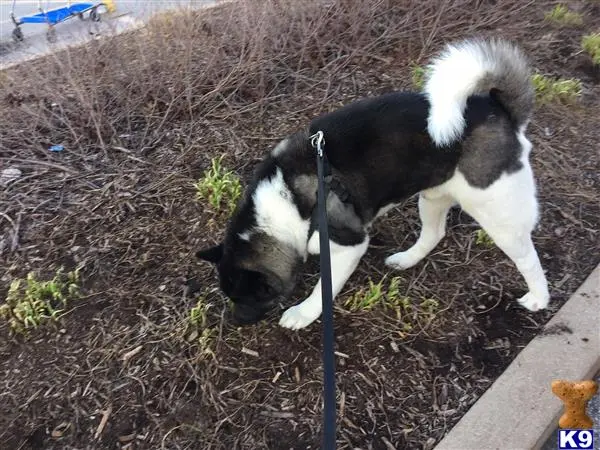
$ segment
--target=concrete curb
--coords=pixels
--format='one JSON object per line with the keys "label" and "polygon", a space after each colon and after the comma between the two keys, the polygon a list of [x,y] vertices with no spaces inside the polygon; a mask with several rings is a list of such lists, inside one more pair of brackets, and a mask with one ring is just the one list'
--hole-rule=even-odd
{"label": "concrete curb", "polygon": [[435,450],[540,449],[557,426],[558,418],[562,412],[562,403],[551,391],[551,382],[556,379],[579,380],[592,379],[600,369],[600,265],[598,265],[581,286],[547,324],[542,332],[525,347],[506,370],[480,398],[435,448]]}

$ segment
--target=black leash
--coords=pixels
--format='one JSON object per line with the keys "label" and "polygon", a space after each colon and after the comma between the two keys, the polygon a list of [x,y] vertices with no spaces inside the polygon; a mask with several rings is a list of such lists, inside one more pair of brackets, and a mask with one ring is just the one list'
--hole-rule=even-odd
{"label": "black leash", "polygon": [[311,144],[317,151],[318,185],[317,200],[319,236],[320,240],[320,269],[322,294],[323,348],[324,391],[323,444],[322,449],[327,450],[334,450],[336,446],[336,401],[334,340],[333,307],[332,282],[329,238],[326,208],[326,192],[324,167],[326,157],[323,150],[325,144],[323,131],[319,131],[310,137]]}

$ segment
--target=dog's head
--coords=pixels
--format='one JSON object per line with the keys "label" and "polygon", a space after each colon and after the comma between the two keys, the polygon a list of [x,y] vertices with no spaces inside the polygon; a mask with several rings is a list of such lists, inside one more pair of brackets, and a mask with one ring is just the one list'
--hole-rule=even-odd
{"label": "dog's head", "polygon": [[268,312],[280,302],[288,298],[293,291],[296,281],[297,268],[301,260],[293,251],[263,234],[257,234],[244,239],[237,236],[230,236],[217,246],[198,251],[195,255],[201,259],[216,264],[221,291],[233,302],[233,315],[236,322],[241,325],[248,325],[256,323],[263,319]]}
{"label": "dog's head", "polygon": [[[286,205],[295,210],[292,197],[284,180],[280,165],[282,159],[294,157],[287,154],[286,149],[302,148],[308,142],[304,132],[283,140],[272,152],[278,156],[269,155],[255,168],[253,177],[228,224],[223,241],[216,246],[198,251],[196,257],[215,264],[217,268],[221,291],[234,303],[233,316],[239,324],[251,324],[260,321],[268,311],[291,295],[296,283],[298,273],[306,255],[302,251],[280,237],[271,223],[287,213]],[[288,229],[283,234],[287,236]]]}

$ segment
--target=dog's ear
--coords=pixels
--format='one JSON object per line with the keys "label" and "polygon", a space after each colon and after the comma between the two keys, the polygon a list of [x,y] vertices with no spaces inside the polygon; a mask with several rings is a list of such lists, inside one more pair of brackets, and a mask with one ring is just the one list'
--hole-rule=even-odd
{"label": "dog's ear", "polygon": [[211,247],[206,249],[200,250],[196,252],[196,257],[202,260],[204,260],[215,264],[219,262],[222,258],[223,254],[223,244],[221,243],[216,246]]}

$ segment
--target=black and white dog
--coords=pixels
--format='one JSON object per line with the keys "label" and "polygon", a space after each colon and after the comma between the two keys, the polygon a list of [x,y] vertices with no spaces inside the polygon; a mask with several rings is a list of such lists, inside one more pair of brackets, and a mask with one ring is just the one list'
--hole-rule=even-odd
{"label": "black and white dog", "polygon": [[[393,93],[359,101],[314,119],[309,127],[282,140],[257,167],[254,176],[229,224],[222,244],[197,252],[198,258],[217,264],[221,289],[234,303],[234,317],[241,323],[256,323],[275,305],[290,296],[302,265],[309,254],[319,254],[319,240],[313,213],[316,207],[317,182],[315,154],[308,137],[321,129],[324,134],[326,155],[330,165],[327,205],[330,233],[333,293],[338,294],[369,247],[369,227],[376,218],[404,199],[418,193],[422,229],[415,246],[386,258],[385,263],[395,269],[406,269],[420,262],[444,238],[446,215],[456,202],[480,224],[503,251],[514,262],[526,281],[529,292],[517,301],[531,312],[545,308],[550,300],[547,282],[531,239],[531,233],[538,219],[538,208],[534,179],[528,159],[532,146],[524,134],[534,106],[534,93],[527,61],[518,47],[501,40],[467,40],[447,47],[432,63],[423,93]],[[320,281],[307,299],[285,311],[279,323],[284,327],[298,330],[314,322],[322,314]]]}

